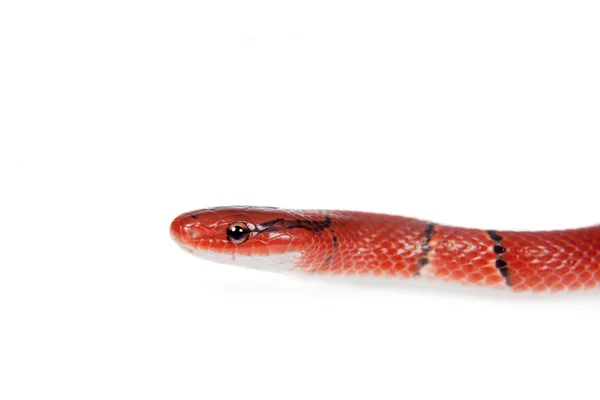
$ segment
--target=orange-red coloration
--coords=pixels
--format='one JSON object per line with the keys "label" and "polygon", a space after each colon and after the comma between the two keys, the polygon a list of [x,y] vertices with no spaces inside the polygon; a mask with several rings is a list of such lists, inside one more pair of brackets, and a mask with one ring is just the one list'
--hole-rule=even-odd
{"label": "orange-red coloration", "polygon": [[[489,231],[434,225],[426,243],[429,223],[415,219],[389,215],[342,211],[308,211],[250,207],[230,207],[200,210],[180,215],[171,223],[171,235],[183,247],[201,256],[205,253],[236,256],[251,256],[257,258],[290,253],[301,254],[293,264],[294,269],[316,274],[367,275],[409,278],[421,276],[483,286],[501,288],[509,287],[517,291],[553,291],[597,288],[600,282],[600,226],[573,230],[545,232],[495,232],[502,239],[492,238]],[[236,245],[227,239],[227,228],[234,222],[245,222],[252,231],[246,241]],[[493,249],[499,242],[504,251],[498,255]],[[506,264],[505,277],[497,266]]]}
{"label": "orange-red coloration", "polygon": [[432,250],[429,254],[430,264],[423,268],[422,275],[437,278],[465,283],[472,283],[484,286],[505,287],[505,282],[495,265],[498,257],[493,250],[494,242],[486,231],[453,227],[439,226],[435,228],[435,233],[429,243]]}
{"label": "orange-red coloration", "polygon": [[503,238],[502,244],[506,247],[507,251],[503,258],[507,263],[511,284],[515,290],[552,291],[587,289],[597,287],[600,281],[600,226],[587,228],[561,231],[539,232],[498,232]]}

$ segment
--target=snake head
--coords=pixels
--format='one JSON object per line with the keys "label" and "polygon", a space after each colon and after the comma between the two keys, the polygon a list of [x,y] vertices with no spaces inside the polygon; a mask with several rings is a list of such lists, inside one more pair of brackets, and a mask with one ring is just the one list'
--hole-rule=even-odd
{"label": "snake head", "polygon": [[[221,208],[202,209],[182,214],[173,220],[170,229],[172,238],[185,250],[201,258],[221,263],[242,265],[264,269],[291,270],[298,266],[302,260],[306,261],[308,253],[320,254],[314,250],[321,248],[320,243],[331,244],[331,235],[328,231],[332,220],[322,212],[314,211],[308,213],[267,207],[219,207]],[[313,256],[311,261],[319,261],[317,256]]]}

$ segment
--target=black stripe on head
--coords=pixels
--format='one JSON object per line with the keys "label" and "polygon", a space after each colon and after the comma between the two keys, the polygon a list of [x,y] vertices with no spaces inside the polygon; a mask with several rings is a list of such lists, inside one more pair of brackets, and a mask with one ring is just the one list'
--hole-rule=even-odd
{"label": "black stripe on head", "polygon": [[331,225],[331,217],[325,216],[325,221],[312,221],[296,219],[297,220],[286,220],[282,218],[273,220],[257,225],[256,232],[261,233],[298,228],[313,232],[319,232],[329,228]]}
{"label": "black stripe on head", "polygon": [[316,233],[327,230],[331,232],[332,236],[332,252],[323,262],[320,267],[321,268],[326,267],[326,265],[332,263],[333,260],[339,245],[339,239],[335,232],[331,227],[332,222],[332,218],[326,215],[324,221],[314,221],[297,219],[295,220],[287,220],[282,218],[276,219],[257,225],[254,231],[258,234],[282,230],[295,229],[303,229],[307,231]]}

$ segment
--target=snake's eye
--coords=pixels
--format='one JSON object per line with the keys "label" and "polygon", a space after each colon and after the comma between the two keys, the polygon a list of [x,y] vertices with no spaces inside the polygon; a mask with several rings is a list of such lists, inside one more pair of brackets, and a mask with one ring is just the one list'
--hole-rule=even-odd
{"label": "snake's eye", "polygon": [[232,224],[227,228],[227,236],[228,240],[237,245],[244,243],[249,237],[250,231],[246,223],[242,222],[236,222]]}

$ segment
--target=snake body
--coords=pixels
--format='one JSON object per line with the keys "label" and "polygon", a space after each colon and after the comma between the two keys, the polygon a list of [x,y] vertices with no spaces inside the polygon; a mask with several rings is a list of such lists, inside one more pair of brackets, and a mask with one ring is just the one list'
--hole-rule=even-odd
{"label": "snake body", "polygon": [[440,225],[430,222],[398,216],[362,212],[317,210],[292,210],[262,207],[221,207],[184,213],[171,223],[171,236],[184,249],[200,257],[220,262],[253,266],[257,268],[300,271],[311,274],[340,275],[365,275],[392,278],[428,278],[517,291],[555,291],[589,289],[598,287],[600,283],[600,225],[586,228],[556,231],[521,232],[471,229]]}

